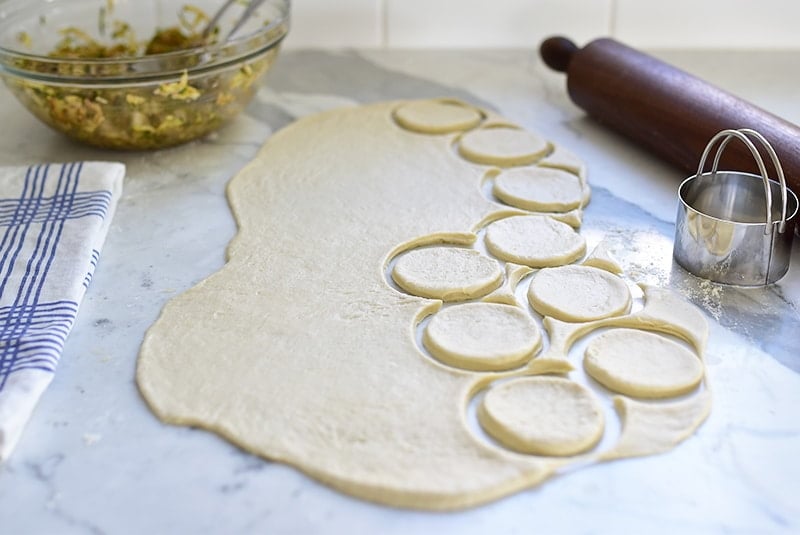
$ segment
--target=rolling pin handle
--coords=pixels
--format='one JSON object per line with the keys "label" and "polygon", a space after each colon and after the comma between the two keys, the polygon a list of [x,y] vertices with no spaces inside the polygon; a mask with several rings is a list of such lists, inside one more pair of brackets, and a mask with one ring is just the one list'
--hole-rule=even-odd
{"label": "rolling pin handle", "polygon": [[540,46],[540,55],[547,66],[556,71],[561,72],[566,72],[574,54],[578,49],[577,45],[572,41],[565,37],[558,36],[549,38],[542,42]]}

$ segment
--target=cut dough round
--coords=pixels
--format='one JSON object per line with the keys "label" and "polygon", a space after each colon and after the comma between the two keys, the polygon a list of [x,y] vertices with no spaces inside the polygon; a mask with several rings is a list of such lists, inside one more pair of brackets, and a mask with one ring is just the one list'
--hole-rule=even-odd
{"label": "cut dough round", "polygon": [[533,211],[545,211],[562,212],[578,208],[583,204],[583,190],[579,177],[564,170],[541,167],[522,167],[505,170],[496,177],[493,188],[493,194],[504,203],[522,209]]}
{"label": "cut dough round", "polygon": [[425,329],[423,336],[423,343],[433,356],[446,364],[465,369],[480,371],[496,371],[510,369],[521,365],[528,360],[541,345],[541,333],[535,322],[520,308],[510,305],[490,303],[467,303],[446,308],[434,315]]}
{"label": "cut dough round", "polygon": [[590,266],[576,265],[543,269],[534,275],[528,290],[528,298],[531,305],[538,313],[568,322],[586,322],[609,317],[621,315],[629,311],[631,304],[631,295],[628,286],[621,278],[604,270]]}
{"label": "cut dough round", "polygon": [[467,160],[480,164],[503,166],[527,165],[535,162],[545,156],[549,147],[547,141],[538,135],[521,129],[506,127],[491,127],[472,131],[462,136],[459,142],[459,154]]}
{"label": "cut dough round", "polygon": [[489,225],[486,230],[485,241],[487,248],[490,253],[503,260],[533,267],[542,267],[559,266],[571,263],[581,257],[585,252],[586,247],[584,238],[568,225],[557,221],[547,216],[531,215],[527,216],[514,216],[499,220]]}
{"label": "cut dough round", "polygon": [[524,453],[555,456],[573,455],[586,451],[598,443],[604,430],[604,419],[602,409],[590,391],[579,384],[563,378],[539,376],[515,379],[490,389],[486,394],[478,408],[479,422],[488,434],[510,449]]}
{"label": "cut dough round", "polygon": [[456,101],[448,100],[419,100],[409,102],[398,107],[394,112],[394,118],[399,125],[408,130],[428,134],[445,134],[467,130],[476,127],[484,118],[478,110]]}
{"label": "cut dough round", "polygon": [[587,373],[601,384],[614,391],[631,396],[645,398],[660,398],[676,396],[689,392],[696,388],[702,379],[704,371],[701,360],[689,350],[677,343],[657,334],[633,329],[615,329],[606,332],[595,338],[588,345],[585,353],[584,366]]}
{"label": "cut dough round", "polygon": [[391,273],[392,278],[402,289],[416,296],[452,301],[471,299],[485,295],[495,289],[502,283],[503,273],[497,262],[475,250],[455,247],[426,247],[412,250],[401,255],[396,262]]}

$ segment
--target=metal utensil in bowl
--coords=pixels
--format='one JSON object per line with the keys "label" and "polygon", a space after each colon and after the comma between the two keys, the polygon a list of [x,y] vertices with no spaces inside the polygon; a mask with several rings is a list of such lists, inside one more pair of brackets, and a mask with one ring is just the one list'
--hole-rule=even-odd
{"label": "metal utensil in bowl", "polygon": [[[230,40],[233,35],[241,28],[256,11],[265,0],[249,0],[245,5],[244,10],[236,21],[232,25],[220,42],[224,43]],[[241,4],[241,0],[227,0],[215,13],[209,21],[201,34],[205,39],[209,39],[218,29],[219,22],[233,5]]]}

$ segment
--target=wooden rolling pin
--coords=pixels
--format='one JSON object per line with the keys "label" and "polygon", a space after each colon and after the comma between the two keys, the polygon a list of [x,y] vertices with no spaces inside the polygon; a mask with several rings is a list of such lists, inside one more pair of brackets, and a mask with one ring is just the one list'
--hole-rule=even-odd
{"label": "wooden rolling pin", "polygon": [[[663,159],[680,167],[689,175],[695,174],[704,148],[714,135],[724,129],[751,128],[763,134],[776,150],[790,188],[800,195],[800,128],[754,105],[681,70],[611,39],[605,38],[595,40],[580,49],[571,41],[562,37],[552,37],[541,43],[540,54],[545,63],[553,69],[567,74],[567,89],[572,100],[596,120],[642,145]],[[722,156],[720,169],[758,173],[753,157],[744,144],[734,141],[727,146]],[[774,172],[770,170],[770,178],[777,178]],[[770,158],[762,151],[765,162]]]}

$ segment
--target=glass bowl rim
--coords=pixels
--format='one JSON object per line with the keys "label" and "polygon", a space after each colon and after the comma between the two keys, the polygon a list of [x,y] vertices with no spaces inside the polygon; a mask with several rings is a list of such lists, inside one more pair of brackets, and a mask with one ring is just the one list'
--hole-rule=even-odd
{"label": "glass bowl rim", "polygon": [[[229,67],[234,64],[248,62],[280,44],[288,33],[290,20],[291,0],[266,0],[278,9],[279,14],[257,30],[232,38],[221,44],[189,48],[184,50],[149,55],[112,58],[54,58],[49,56],[24,52],[0,45],[0,74],[8,75],[43,83],[91,85],[98,85],[165,80],[174,79],[186,71],[191,76]],[[40,71],[20,66],[20,62],[30,62],[55,69],[65,66],[70,71],[83,69],[94,72],[90,75],[71,75],[58,72]],[[123,73],[105,74],[95,72],[98,67],[112,67],[125,68]],[[29,0],[13,0],[5,2],[5,7],[30,7]],[[163,69],[163,61],[174,62],[174,68]]]}

